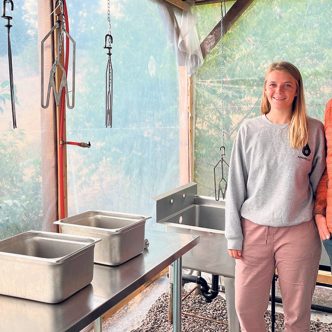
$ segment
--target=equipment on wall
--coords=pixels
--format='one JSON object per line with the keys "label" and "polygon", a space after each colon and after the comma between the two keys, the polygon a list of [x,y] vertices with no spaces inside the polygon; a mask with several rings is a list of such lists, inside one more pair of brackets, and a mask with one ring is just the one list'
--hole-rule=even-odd
{"label": "equipment on wall", "polygon": [[[225,154],[225,146],[221,146],[220,149],[221,153],[221,157],[217,164],[214,167],[214,179],[215,197],[215,201],[219,201],[221,195],[223,199],[225,199],[227,187],[227,181],[225,177],[225,171],[224,167],[226,166],[229,167],[228,163],[224,160]],[[217,184],[217,177],[216,173],[219,166],[221,170],[221,178]]]}
{"label": "equipment on wall", "polygon": [[[226,170],[225,167],[229,168],[229,164],[226,162],[225,158],[226,154],[225,151],[226,149],[224,143],[224,136],[226,132],[224,130],[222,133],[222,145],[220,149],[221,154],[220,159],[214,167],[214,182],[215,196],[215,200],[219,202],[220,198],[225,199],[227,188]],[[217,171],[219,167],[221,175],[219,182],[218,180],[217,182]]]}
{"label": "equipment on wall", "polygon": [[3,0],[3,13],[1,17],[7,20],[7,24],[5,26],[7,29],[7,37],[8,57],[9,75],[10,87],[11,107],[12,113],[12,117],[13,129],[17,128],[16,118],[15,101],[14,81],[13,76],[12,54],[11,46],[10,29],[12,26],[11,24],[12,16],[7,15],[6,8],[7,5],[10,5],[10,10],[13,11],[14,9],[14,4],[12,0]]}
{"label": "equipment on wall", "polygon": [[[63,0],[58,0],[54,11],[60,8],[56,18],[56,22],[52,28],[41,41],[41,106],[46,109],[49,105],[51,90],[52,88],[56,106],[59,106],[63,89],[64,89],[67,102],[67,107],[70,109],[74,108],[75,102],[75,67],[76,43],[67,30],[66,23],[67,18],[65,17]],[[53,36],[55,32],[56,45],[55,60],[51,68],[49,75],[49,80],[46,99],[45,102],[44,89],[44,62],[45,44],[48,38]],[[72,77],[72,89],[69,91],[67,77],[68,68],[63,67],[63,61],[68,67],[69,51],[69,47],[70,41],[72,44],[72,61],[71,65]],[[60,82],[57,89],[56,79],[56,75],[60,75]],[[68,93],[71,92],[71,101]],[[65,39],[67,43],[63,43]]]}
{"label": "equipment on wall", "polygon": [[113,97],[113,72],[111,54],[112,56],[111,50],[112,48],[113,38],[111,34],[111,28],[110,5],[110,0],[107,0],[107,18],[109,26],[108,32],[105,36],[105,43],[104,48],[108,50],[107,52],[108,58],[106,69],[105,94],[105,127],[112,127],[112,119]]}

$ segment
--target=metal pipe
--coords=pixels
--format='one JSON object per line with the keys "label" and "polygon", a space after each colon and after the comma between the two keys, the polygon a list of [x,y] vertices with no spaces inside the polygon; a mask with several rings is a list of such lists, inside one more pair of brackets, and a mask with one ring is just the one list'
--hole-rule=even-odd
{"label": "metal pipe", "polygon": [[[311,307],[311,309],[319,311],[328,313],[332,313],[332,307],[320,305],[314,304],[312,304]],[[282,305],[282,301],[281,297],[276,296],[275,298],[275,302],[277,303],[281,303]]]}
{"label": "metal pipe", "polygon": [[182,303],[181,296],[181,289],[182,285],[181,281],[182,277],[182,259],[181,257],[174,261],[172,265],[173,269],[173,332],[180,332],[181,330],[181,301]]}
{"label": "metal pipe", "polygon": [[277,278],[277,276],[275,275],[273,275],[271,289],[271,332],[274,332],[275,330],[275,286]]}

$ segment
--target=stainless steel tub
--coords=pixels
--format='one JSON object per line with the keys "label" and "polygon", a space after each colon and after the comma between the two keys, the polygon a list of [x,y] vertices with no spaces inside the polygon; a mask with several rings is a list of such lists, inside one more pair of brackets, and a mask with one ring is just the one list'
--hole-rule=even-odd
{"label": "stainless steel tub", "polygon": [[145,222],[149,217],[114,212],[98,211],[88,211],[77,215],[54,222],[55,224],[59,225],[61,232],[70,234],[74,234],[84,236],[101,238],[101,242],[96,244],[94,261],[96,263],[113,266],[121,264],[138,255],[143,252],[145,245]]}
{"label": "stainless steel tub", "polygon": [[28,231],[0,241],[0,294],[18,297],[27,299],[49,303],[56,303],[61,302],[87,285],[92,281],[93,275],[93,262],[95,239],[84,238],[55,233],[32,231]]}

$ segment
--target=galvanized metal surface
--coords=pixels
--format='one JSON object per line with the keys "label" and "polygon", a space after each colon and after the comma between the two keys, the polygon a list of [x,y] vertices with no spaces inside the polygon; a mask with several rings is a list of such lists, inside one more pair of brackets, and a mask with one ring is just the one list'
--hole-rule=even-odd
{"label": "galvanized metal surface", "polygon": [[91,239],[46,232],[29,231],[6,239],[0,242],[0,294],[13,296],[38,301],[49,303],[56,303],[61,302],[87,285],[92,281],[93,273],[93,260],[95,240]]}
{"label": "galvanized metal surface", "polygon": [[37,302],[6,296],[0,296],[0,332],[22,331],[29,332],[45,332],[78,331],[94,321],[119,302],[172,263],[197,244],[198,239],[188,235],[177,234],[151,229],[146,231],[150,242],[150,248],[142,254],[119,266],[113,267],[95,264],[92,283],[63,302],[56,304],[49,304]]}
{"label": "galvanized metal surface", "polygon": [[96,263],[113,266],[119,265],[142,253],[145,246],[145,222],[149,217],[130,214],[126,214],[114,212],[98,211],[88,211],[77,215],[54,222],[60,226],[60,231],[63,233],[100,238],[100,242],[96,244],[95,251],[95,255],[94,259]]}

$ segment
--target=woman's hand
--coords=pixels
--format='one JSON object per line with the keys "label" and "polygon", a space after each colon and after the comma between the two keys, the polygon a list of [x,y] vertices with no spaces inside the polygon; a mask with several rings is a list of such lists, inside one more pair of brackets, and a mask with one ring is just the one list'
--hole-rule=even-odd
{"label": "woman's hand", "polygon": [[236,259],[238,259],[242,257],[242,252],[241,250],[229,249],[228,252],[228,254],[232,257]]}
{"label": "woman's hand", "polygon": [[320,238],[321,240],[325,240],[330,239],[331,234],[330,233],[327,227],[327,224],[325,216],[321,214],[316,214],[315,217],[315,221],[319,232]]}

